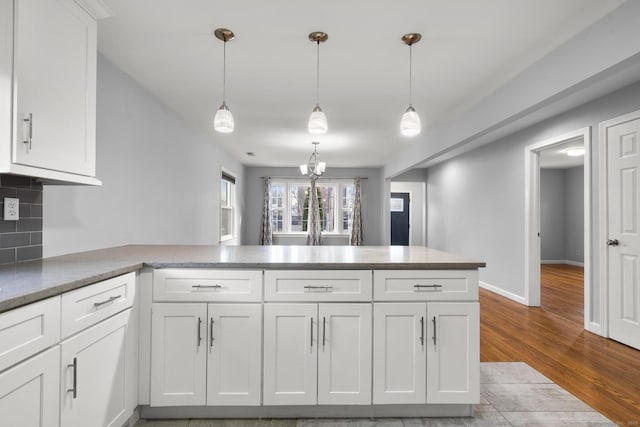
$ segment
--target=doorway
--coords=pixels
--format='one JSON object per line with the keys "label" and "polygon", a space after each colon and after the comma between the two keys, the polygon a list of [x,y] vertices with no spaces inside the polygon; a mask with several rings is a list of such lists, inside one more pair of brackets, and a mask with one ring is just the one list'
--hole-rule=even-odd
{"label": "doorway", "polygon": [[392,192],[391,195],[390,205],[391,227],[391,245],[409,246],[411,242],[410,241],[410,193],[400,192]]}
{"label": "doorway", "polygon": [[[590,128],[587,127],[525,147],[525,304],[531,306],[541,306],[541,286],[542,240],[546,238],[545,243],[552,242],[549,246],[558,248],[559,244],[554,245],[553,240],[558,238],[557,232],[542,228],[541,217],[541,185],[546,183],[541,181],[541,167],[565,163],[570,164],[566,159],[569,155],[569,149],[581,146],[585,149],[581,155],[583,166],[582,174],[583,186],[578,190],[569,190],[582,192],[582,222],[577,230],[582,232],[582,240],[577,248],[574,240],[567,250],[562,238],[562,253],[555,253],[548,261],[564,263],[568,261],[584,265],[584,326],[586,330],[599,329],[592,323],[593,313],[591,305],[592,294],[590,273],[591,269],[590,242],[591,219],[590,210],[591,177],[590,168]],[[554,175],[566,175],[565,171]],[[562,203],[566,202],[562,195]],[[572,227],[574,235],[576,227]]]}

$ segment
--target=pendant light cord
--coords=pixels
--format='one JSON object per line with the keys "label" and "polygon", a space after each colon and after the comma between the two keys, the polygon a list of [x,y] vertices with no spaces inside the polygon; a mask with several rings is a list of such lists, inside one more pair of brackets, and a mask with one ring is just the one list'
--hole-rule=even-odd
{"label": "pendant light cord", "polygon": [[409,45],[410,53],[410,58],[409,77],[409,99],[410,101],[409,106],[412,106],[412,44]]}
{"label": "pendant light cord", "polygon": [[319,63],[320,59],[319,50],[320,41],[318,39],[317,41],[317,76],[316,95],[316,106],[319,106],[319,76],[320,72]]}
{"label": "pendant light cord", "polygon": [[223,105],[227,104],[226,103],[226,44],[227,42],[225,38],[223,45]]}

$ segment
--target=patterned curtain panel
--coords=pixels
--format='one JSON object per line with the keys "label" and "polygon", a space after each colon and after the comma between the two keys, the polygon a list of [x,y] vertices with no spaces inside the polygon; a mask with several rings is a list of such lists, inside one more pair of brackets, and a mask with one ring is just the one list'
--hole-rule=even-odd
{"label": "patterned curtain panel", "polygon": [[272,245],[272,228],[270,210],[269,205],[270,201],[271,183],[271,177],[264,177],[263,196],[263,201],[262,216],[260,233],[259,244],[262,245]]}
{"label": "patterned curtain panel", "polygon": [[310,195],[309,200],[308,230],[307,245],[317,246],[321,245],[321,232],[320,215],[319,204],[316,186],[316,179],[311,179]]}
{"label": "patterned curtain panel", "polygon": [[351,236],[350,241],[350,245],[359,246],[363,244],[362,218],[361,207],[361,179],[357,177],[354,182],[355,189],[353,209],[353,216]]}

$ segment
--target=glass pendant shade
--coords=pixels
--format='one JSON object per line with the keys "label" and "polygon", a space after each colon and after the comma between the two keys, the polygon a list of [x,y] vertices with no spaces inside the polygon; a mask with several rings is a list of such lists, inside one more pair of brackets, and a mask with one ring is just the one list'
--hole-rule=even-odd
{"label": "glass pendant shade", "polygon": [[326,116],[318,104],[313,110],[310,116],[308,124],[308,130],[310,134],[325,134],[328,129],[328,125]]}
{"label": "glass pendant shade", "polygon": [[421,125],[420,118],[413,107],[409,106],[403,115],[400,124],[400,131],[402,135],[407,136],[414,136],[420,133],[421,129]]}
{"label": "glass pendant shade", "polygon": [[214,128],[217,132],[224,133],[230,133],[234,131],[234,119],[232,114],[229,109],[224,102],[219,108],[216,113],[214,119]]}

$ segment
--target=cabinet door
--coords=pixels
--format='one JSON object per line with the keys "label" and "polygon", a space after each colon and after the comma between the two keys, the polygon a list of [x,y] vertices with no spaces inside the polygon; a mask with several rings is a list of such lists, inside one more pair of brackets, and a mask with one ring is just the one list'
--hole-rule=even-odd
{"label": "cabinet door", "polygon": [[59,425],[59,381],[60,351],[59,345],[26,361],[0,374],[0,409],[1,419],[0,424],[8,426],[37,427],[55,427]]}
{"label": "cabinet door", "polygon": [[411,404],[426,403],[426,358],[425,341],[426,303],[374,303],[374,361],[373,404]]}
{"label": "cabinet door", "polygon": [[206,405],[206,334],[207,308],[206,304],[194,304],[182,303],[176,304],[163,303],[152,305],[152,324],[151,385],[150,406],[173,406]]}
{"label": "cabinet door", "polygon": [[318,404],[371,404],[371,304],[366,303],[354,304],[319,304],[318,367]]}
{"label": "cabinet door", "polygon": [[427,403],[479,403],[479,303],[428,303],[427,308],[428,315],[427,376]]}
{"label": "cabinet door", "polygon": [[[94,19],[72,0],[17,0],[15,8],[15,42],[14,70],[16,94],[16,131],[14,135],[14,163],[90,176],[95,175],[95,134],[96,44],[97,25]],[[31,143],[24,143],[28,138],[28,124],[23,125],[31,113]]]}
{"label": "cabinet door", "polygon": [[317,398],[317,304],[264,304],[264,383],[263,404],[268,405],[316,405]]}
{"label": "cabinet door", "polygon": [[261,388],[262,312],[260,304],[208,304],[208,354],[207,405],[260,405]]}
{"label": "cabinet door", "polygon": [[107,426],[121,426],[129,417],[126,400],[127,326],[130,313],[130,309],[93,326],[61,343],[61,425],[66,427]]}

